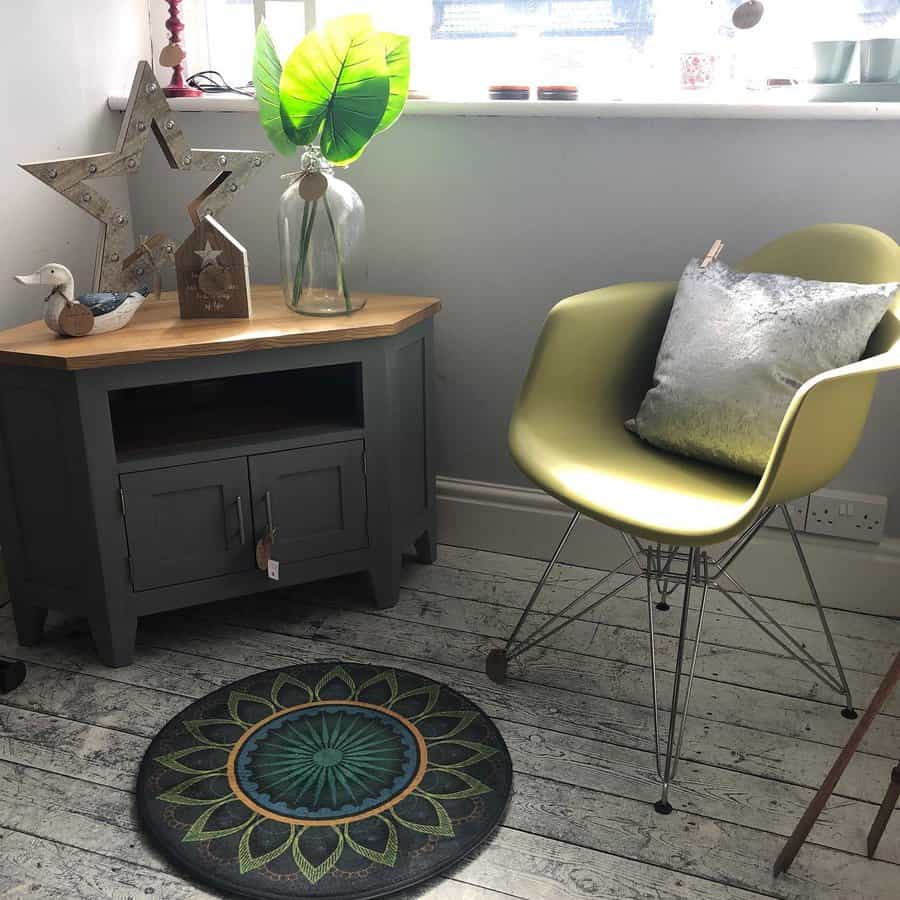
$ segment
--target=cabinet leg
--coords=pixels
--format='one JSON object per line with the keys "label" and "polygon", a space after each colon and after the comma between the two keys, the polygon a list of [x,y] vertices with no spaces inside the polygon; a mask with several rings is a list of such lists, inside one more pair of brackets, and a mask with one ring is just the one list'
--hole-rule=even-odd
{"label": "cabinet leg", "polygon": [[432,564],[436,562],[437,554],[436,542],[434,538],[434,531],[431,528],[422,534],[414,543],[417,562],[424,564]]}
{"label": "cabinet leg", "polygon": [[14,619],[19,643],[23,646],[32,646],[40,642],[43,635],[44,626],[48,611],[46,607],[33,606],[20,601],[12,600]]}
{"label": "cabinet leg", "polygon": [[369,575],[375,606],[381,609],[393,607],[397,604],[399,597],[401,570],[401,554],[395,554],[383,560],[373,568],[369,570]]}
{"label": "cabinet leg", "polygon": [[99,656],[104,664],[111,667],[120,667],[130,665],[133,661],[136,637],[137,616],[128,614],[104,611],[89,616],[90,630]]}
{"label": "cabinet leg", "polygon": [[20,685],[25,678],[26,674],[26,669],[25,664],[17,660],[6,660],[0,659],[0,694],[8,693]]}

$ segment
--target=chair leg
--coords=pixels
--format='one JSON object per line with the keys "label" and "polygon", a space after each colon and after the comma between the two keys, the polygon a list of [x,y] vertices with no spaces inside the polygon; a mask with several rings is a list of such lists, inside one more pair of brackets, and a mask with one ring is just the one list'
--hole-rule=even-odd
{"label": "chair leg", "polygon": [[841,715],[848,719],[856,719],[858,715],[854,707],[852,696],[834,639],[807,561],[789,513],[786,506],[782,505],[781,510],[818,614],[838,675],[846,703]]}
{"label": "chair leg", "polygon": [[[675,778],[682,750],[685,728],[690,706],[696,664],[700,642],[703,618],[708,592],[708,559],[706,553],[692,547],[688,552],[683,603],[682,608],[666,743],[665,760],[661,763],[659,754],[658,696],[654,630],[652,626],[652,610],[650,610],[651,624],[651,673],[653,684],[655,750],[657,769],[662,782],[661,798],[653,806],[658,813],[666,815],[673,811],[669,798],[670,787]],[[679,704],[681,697],[681,681],[683,670],[692,590],[696,582],[702,583],[702,593],[693,640],[694,645],[689,668],[687,684],[681,706],[681,718],[678,724]],[[648,607],[650,603],[651,592],[648,587]]]}
{"label": "chair leg", "polygon": [[576,512],[570,521],[560,541],[506,643],[505,647],[491,650],[487,657],[485,669],[486,673],[491,680],[500,684],[505,683],[508,667],[508,653],[538,598],[570,535],[578,521],[580,513]]}
{"label": "chair leg", "polygon": [[[671,609],[668,598],[678,586],[670,582],[666,576],[671,566],[674,554],[680,549],[676,546],[669,546],[667,550],[663,552],[661,544],[657,544],[655,550],[655,569],[657,574],[655,579],[658,593],[660,598],[656,605],[656,609],[664,613]],[[663,563],[664,554],[666,558],[666,563]]]}

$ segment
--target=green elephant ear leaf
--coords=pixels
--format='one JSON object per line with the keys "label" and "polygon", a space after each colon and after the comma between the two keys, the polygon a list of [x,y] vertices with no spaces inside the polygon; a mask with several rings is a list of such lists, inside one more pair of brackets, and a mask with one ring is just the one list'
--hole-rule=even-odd
{"label": "green elephant ear leaf", "polygon": [[295,145],[286,132],[282,121],[280,105],[279,88],[282,71],[281,63],[265,22],[261,22],[257,31],[253,68],[253,78],[259,109],[260,124],[273,147],[280,153],[287,156],[294,152]]}
{"label": "green elephant ear leaf", "polygon": [[321,120],[297,129],[286,113],[283,104],[280,110],[281,119],[284,132],[295,146],[305,146],[313,144],[318,137],[322,126]]}
{"label": "green elephant ear leaf", "polygon": [[349,15],[330,21],[321,29],[309,33],[294,50],[284,67],[280,81],[281,112],[293,131],[292,138],[303,137],[302,143],[311,143],[321,130],[321,151],[328,160],[339,165],[347,164],[358,158],[382,121],[388,104],[390,85],[384,42],[367,15]]}
{"label": "green elephant ear leaf", "polygon": [[389,97],[387,107],[375,133],[379,133],[390,127],[400,116],[407,100],[410,78],[410,37],[387,33],[380,33],[384,44],[389,84]]}

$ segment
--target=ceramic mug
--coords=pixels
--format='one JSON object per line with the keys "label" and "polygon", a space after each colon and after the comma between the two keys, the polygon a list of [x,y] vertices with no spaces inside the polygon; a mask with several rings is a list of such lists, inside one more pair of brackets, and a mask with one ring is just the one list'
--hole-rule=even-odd
{"label": "ceramic mug", "polygon": [[816,41],[812,43],[815,68],[813,82],[821,84],[834,84],[846,82],[856,45],[856,41],[844,40],[846,41]]}
{"label": "ceramic mug", "polygon": [[713,53],[699,52],[691,52],[681,54],[681,85],[683,89],[693,90],[707,88],[712,85],[715,71],[716,57]]}
{"label": "ceramic mug", "polygon": [[882,38],[862,41],[860,47],[860,80],[867,83],[880,82],[895,82],[900,81],[900,40],[887,38]]}

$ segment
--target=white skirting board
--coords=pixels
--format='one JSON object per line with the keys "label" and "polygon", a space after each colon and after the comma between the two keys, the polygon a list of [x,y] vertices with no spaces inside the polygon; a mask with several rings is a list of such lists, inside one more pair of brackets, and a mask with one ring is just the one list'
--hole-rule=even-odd
{"label": "white skirting board", "polygon": [[[571,513],[559,502],[538,489],[441,477],[437,479],[438,538],[441,543],[548,560],[562,535]],[[800,537],[824,604],[830,607],[889,616],[900,616],[900,539],[890,538],[876,545],[806,534]],[[809,603],[808,589],[787,532],[765,527],[734,565],[733,574],[753,593]],[[570,538],[560,560],[576,565],[610,569],[619,564],[628,555],[623,540],[613,529],[583,517]]]}

